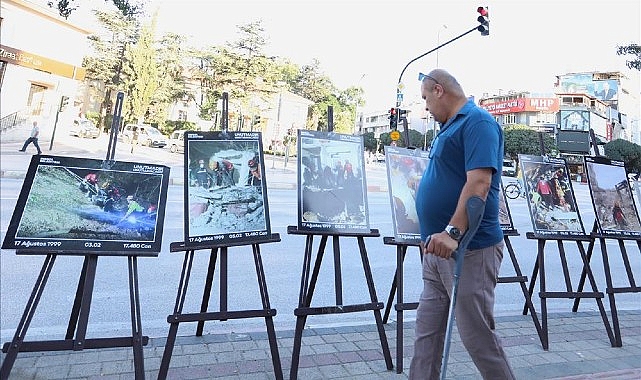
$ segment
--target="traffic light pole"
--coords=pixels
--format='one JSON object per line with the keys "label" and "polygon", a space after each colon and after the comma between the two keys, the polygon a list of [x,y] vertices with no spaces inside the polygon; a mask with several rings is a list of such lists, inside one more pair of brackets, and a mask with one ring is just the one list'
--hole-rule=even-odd
{"label": "traffic light pole", "polygon": [[402,102],[401,89],[401,84],[403,75],[406,70],[409,66],[411,64],[421,58],[427,55],[436,51],[442,47],[447,45],[459,39],[472,32],[477,30],[478,26],[475,26],[469,30],[450,40],[444,43],[439,45],[435,48],[413,59],[407,63],[401,72],[399,76],[397,88],[397,96],[396,107],[400,107]]}

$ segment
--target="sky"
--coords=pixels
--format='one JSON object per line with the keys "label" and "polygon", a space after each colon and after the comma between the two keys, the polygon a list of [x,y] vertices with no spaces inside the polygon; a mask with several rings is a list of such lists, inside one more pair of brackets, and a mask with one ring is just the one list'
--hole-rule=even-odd
{"label": "sky", "polygon": [[626,56],[616,56],[616,46],[641,42],[641,3],[637,0],[488,0],[484,2],[464,0],[436,1],[398,0],[147,0],[148,11],[158,10],[158,33],[171,32],[186,35],[191,46],[216,46],[237,39],[238,26],[261,19],[267,36],[266,54],[288,58],[301,66],[311,63],[314,58],[319,60],[321,69],[340,90],[353,86],[361,86],[365,92],[365,111],[385,110],[395,106],[397,86],[402,70],[411,60],[464,33],[478,25],[476,8],[481,5],[490,7],[490,35],[485,37],[474,31],[410,64],[401,78],[404,105],[420,102],[418,74],[439,67],[452,73],[462,85],[467,95],[481,96],[504,93],[510,90],[552,94],[556,75],[590,71],[620,71],[639,84],[639,72],[628,69],[625,65]]}

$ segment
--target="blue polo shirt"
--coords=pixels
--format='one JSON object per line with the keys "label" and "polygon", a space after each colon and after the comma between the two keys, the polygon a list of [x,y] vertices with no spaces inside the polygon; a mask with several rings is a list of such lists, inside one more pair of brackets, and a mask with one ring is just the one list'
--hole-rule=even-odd
{"label": "blue polo shirt", "polygon": [[463,187],[466,182],[466,171],[482,168],[491,168],[493,173],[484,213],[479,229],[467,249],[480,249],[495,245],[503,239],[498,216],[499,210],[498,202],[504,150],[503,134],[499,125],[487,111],[475,105],[470,99],[458,113],[443,125],[433,144],[429,155],[430,159],[417,191],[416,200],[416,209],[420,225],[421,240],[425,240],[427,236],[444,230],[455,211]]}

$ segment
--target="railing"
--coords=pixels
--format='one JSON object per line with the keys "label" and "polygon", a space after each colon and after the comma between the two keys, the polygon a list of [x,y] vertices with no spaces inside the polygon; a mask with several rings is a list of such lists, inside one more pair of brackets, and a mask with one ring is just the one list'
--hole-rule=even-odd
{"label": "railing", "polygon": [[4,133],[18,125],[23,124],[27,119],[24,113],[25,112],[17,111],[5,116],[0,119],[0,133]]}

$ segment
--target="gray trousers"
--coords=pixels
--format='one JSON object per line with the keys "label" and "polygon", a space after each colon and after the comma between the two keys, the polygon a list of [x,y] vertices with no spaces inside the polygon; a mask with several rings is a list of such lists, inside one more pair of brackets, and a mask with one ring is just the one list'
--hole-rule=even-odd
{"label": "gray trousers", "polygon": [[[484,379],[498,380],[515,378],[499,339],[494,332],[494,321],[493,312],[495,297],[495,287],[503,255],[503,241],[498,244],[484,249],[467,250],[459,282],[455,312],[456,324],[461,340]],[[439,379],[452,286],[455,261],[443,259],[427,253],[423,258],[423,275],[424,286],[417,309],[414,354],[410,366],[409,379],[414,380]]]}

